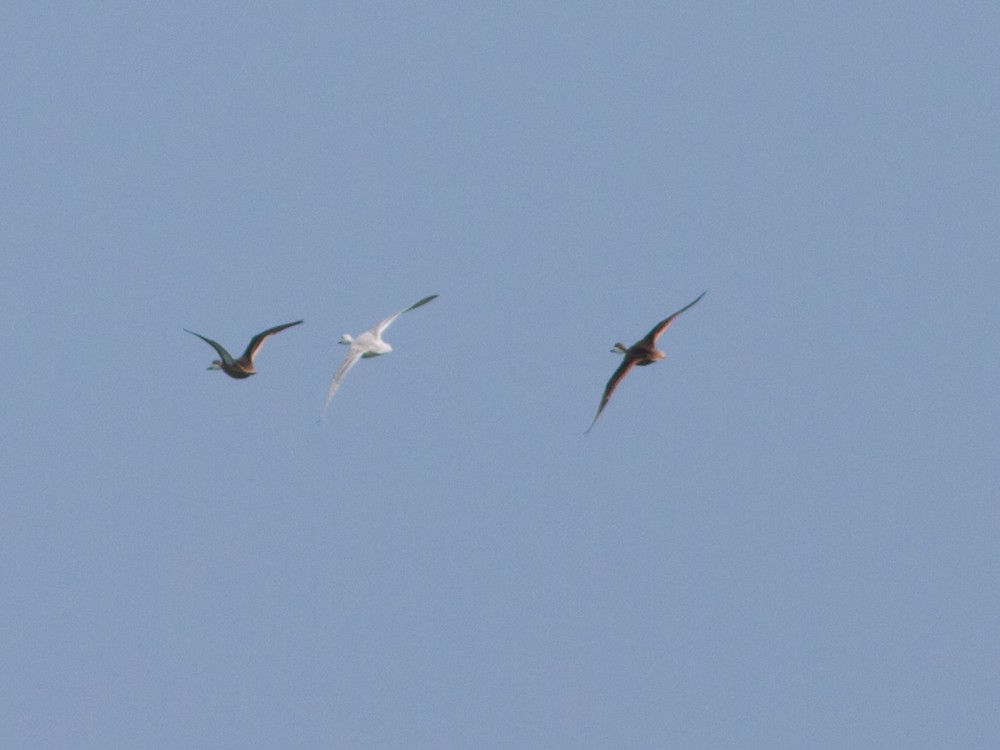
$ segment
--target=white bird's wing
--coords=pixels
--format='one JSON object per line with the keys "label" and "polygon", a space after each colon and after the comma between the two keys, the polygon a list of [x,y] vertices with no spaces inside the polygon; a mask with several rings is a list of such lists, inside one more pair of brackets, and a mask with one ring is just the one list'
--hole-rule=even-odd
{"label": "white bird's wing", "polygon": [[361,357],[364,351],[363,347],[355,344],[351,344],[349,351],[338,367],[330,384],[324,405],[323,414],[328,410],[329,404],[340,385],[341,380],[345,376]]}
{"label": "white bird's wing", "polygon": [[402,314],[417,308],[435,299],[439,295],[435,294],[424,298],[417,302],[383,320],[370,331],[376,337],[380,337],[384,330],[388,328],[394,321],[397,318]]}

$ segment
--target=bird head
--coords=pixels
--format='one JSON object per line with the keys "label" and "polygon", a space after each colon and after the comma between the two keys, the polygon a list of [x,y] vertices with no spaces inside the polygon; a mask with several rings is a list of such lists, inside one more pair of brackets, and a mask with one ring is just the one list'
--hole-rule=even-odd
{"label": "bird head", "polygon": [[350,334],[346,333],[342,335],[342,336],[339,342],[340,344],[349,345],[353,343],[354,339]]}
{"label": "bird head", "polygon": [[212,361],[211,365],[206,370],[222,370],[222,362],[218,359]]}

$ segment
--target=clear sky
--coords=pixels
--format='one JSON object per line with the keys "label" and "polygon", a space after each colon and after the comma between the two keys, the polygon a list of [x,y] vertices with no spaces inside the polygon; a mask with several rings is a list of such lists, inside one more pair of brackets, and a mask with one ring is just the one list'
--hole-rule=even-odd
{"label": "clear sky", "polygon": [[[389,3],[13,3],[0,10],[3,158],[0,173],[0,309],[4,320],[0,441],[0,746],[7,748],[1000,748],[1000,508],[998,504],[1000,237],[1000,6],[993,2]],[[668,359],[631,372],[589,435],[583,436],[617,360],[610,345],[634,340],[706,289],[709,293],[660,339]],[[432,293],[441,297],[397,320],[386,336],[396,351],[356,365],[317,425],[328,381],[346,351],[337,341]],[[205,370],[215,354],[186,327],[239,352],[256,331],[305,318],[267,342],[248,381]]]}

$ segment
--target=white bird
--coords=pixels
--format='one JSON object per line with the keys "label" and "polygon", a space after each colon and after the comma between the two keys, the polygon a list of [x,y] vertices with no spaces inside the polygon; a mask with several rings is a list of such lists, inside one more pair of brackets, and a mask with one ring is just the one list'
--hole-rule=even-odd
{"label": "white bird", "polygon": [[344,333],[339,343],[350,346],[348,353],[339,366],[329,387],[323,411],[325,413],[342,380],[360,358],[372,358],[392,351],[392,346],[382,339],[382,334],[401,314],[415,309],[437,298],[436,294],[425,298],[383,320],[374,327],[354,338],[350,334]]}

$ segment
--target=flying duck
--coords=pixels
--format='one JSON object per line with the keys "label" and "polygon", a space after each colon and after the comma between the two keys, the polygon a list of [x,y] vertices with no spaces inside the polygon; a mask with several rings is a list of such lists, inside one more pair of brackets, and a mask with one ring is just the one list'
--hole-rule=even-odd
{"label": "flying duck", "polygon": [[221,358],[213,361],[207,369],[212,370],[221,370],[231,377],[237,379],[244,379],[256,374],[253,362],[254,357],[266,338],[287,328],[301,324],[303,319],[295,322],[279,325],[261,332],[253,337],[241,357],[235,359],[218,343],[198,333],[185,329],[184,330],[201,339],[213,347]]}
{"label": "flying duck", "polygon": [[626,376],[633,366],[645,366],[667,357],[664,352],[656,348],[656,340],[677,317],[700,301],[706,292],[704,292],[693,301],[657,324],[648,334],[630,347],[620,343],[616,343],[611,352],[624,354],[624,359],[611,377],[607,384],[593,421],[585,434],[590,432],[621,380]]}

